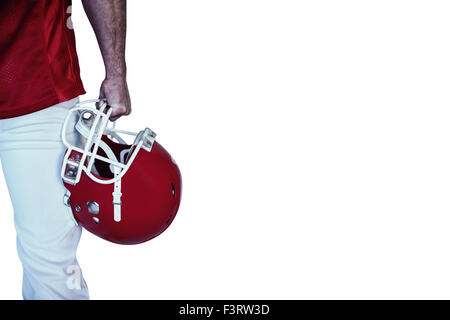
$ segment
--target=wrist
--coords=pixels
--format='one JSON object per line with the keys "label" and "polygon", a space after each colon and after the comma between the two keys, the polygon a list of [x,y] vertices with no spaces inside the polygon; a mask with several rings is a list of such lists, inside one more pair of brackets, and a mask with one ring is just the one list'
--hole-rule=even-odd
{"label": "wrist", "polygon": [[116,61],[116,62],[105,65],[105,69],[106,79],[112,79],[110,80],[117,79],[122,79],[122,80],[126,79],[126,65],[125,61]]}

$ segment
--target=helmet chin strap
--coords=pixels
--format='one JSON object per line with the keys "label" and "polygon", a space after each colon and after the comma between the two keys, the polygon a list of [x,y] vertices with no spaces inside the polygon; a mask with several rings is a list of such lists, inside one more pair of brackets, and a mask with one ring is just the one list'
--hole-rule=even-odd
{"label": "helmet chin strap", "polygon": [[[119,222],[121,221],[121,203],[122,205],[121,198],[122,195],[121,190],[121,179],[117,179],[114,183],[114,190],[112,194],[113,198],[112,203],[114,207],[114,221]],[[82,117],[80,117],[76,125],[75,124],[75,128],[80,134],[80,135],[87,139],[89,136],[92,129],[84,122]],[[100,139],[98,142],[98,146],[103,150],[108,158],[117,162],[119,162],[112,150],[105,142]],[[111,171],[114,173],[114,177],[117,177],[120,173],[122,169],[118,167],[111,164],[110,167]]]}
{"label": "helmet chin strap", "polygon": [[[114,184],[114,190],[112,194],[113,196],[114,214],[114,221],[119,222],[121,221],[121,203],[122,205],[121,198],[122,195],[121,190],[121,179],[118,179]],[[119,174],[121,169],[115,166],[114,169],[114,174],[116,178],[118,174]]]}

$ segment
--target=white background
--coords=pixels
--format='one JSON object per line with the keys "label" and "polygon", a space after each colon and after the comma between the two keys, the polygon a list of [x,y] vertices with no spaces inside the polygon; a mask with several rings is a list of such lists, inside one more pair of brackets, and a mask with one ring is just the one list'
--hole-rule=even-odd
{"label": "white background", "polygon": [[[157,132],[159,140],[172,154],[180,166],[184,181],[182,205],[173,225],[158,238],[138,246],[113,245],[84,232],[79,248],[78,256],[93,299],[367,299],[450,298],[450,3],[446,1],[359,1],[172,0],[168,1],[129,1],[127,53],[129,83],[133,106],[133,114],[118,123],[121,128],[139,130],[148,125]],[[16,254],[12,210],[4,181],[0,178],[0,239],[2,250],[0,269],[0,298],[21,299],[21,267]],[[74,0],[73,15],[83,79],[88,94],[81,98],[96,98],[104,71],[95,37],[79,1]]]}

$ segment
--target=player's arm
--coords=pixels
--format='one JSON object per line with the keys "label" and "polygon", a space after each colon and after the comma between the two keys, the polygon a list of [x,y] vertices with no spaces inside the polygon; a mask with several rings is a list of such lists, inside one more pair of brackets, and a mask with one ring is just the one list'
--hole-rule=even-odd
{"label": "player's arm", "polygon": [[111,120],[115,120],[124,115],[128,115],[131,111],[131,103],[126,78],[125,44],[126,36],[126,0],[82,0],[84,9],[95,33],[101,52],[105,66],[106,76],[100,88],[100,98],[108,100],[108,103],[113,109]]}

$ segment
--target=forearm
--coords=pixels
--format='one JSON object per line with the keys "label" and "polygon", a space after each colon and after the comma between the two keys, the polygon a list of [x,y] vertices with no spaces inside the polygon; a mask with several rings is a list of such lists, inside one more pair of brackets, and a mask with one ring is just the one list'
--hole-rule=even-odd
{"label": "forearm", "polygon": [[126,0],[82,0],[84,9],[96,35],[105,66],[106,78],[126,78],[126,73],[125,51],[126,29]]}

